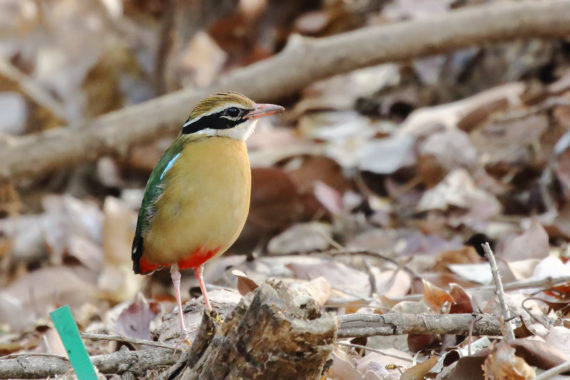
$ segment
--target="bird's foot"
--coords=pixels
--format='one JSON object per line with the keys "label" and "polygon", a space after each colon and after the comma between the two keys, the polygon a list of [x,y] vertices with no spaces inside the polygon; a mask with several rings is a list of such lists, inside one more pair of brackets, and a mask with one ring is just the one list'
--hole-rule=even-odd
{"label": "bird's foot", "polygon": [[190,332],[186,330],[184,330],[181,334],[180,336],[182,340],[183,344],[184,344],[188,347],[190,347],[192,343],[192,340],[190,336]]}
{"label": "bird's foot", "polygon": [[183,343],[188,347],[193,343],[193,339],[191,336],[191,334],[197,330],[198,330],[198,327],[190,327],[192,328],[182,330],[180,334],[180,337]]}

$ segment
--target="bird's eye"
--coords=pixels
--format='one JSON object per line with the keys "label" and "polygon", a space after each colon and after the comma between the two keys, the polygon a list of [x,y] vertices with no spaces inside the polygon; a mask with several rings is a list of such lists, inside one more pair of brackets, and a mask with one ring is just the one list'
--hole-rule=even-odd
{"label": "bird's eye", "polygon": [[240,112],[240,110],[236,107],[231,107],[227,109],[225,113],[229,116],[231,117],[235,117],[239,116]]}

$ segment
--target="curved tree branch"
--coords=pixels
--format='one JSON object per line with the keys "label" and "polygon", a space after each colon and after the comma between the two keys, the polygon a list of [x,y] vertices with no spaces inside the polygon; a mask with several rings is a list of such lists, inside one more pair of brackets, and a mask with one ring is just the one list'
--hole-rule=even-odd
{"label": "curved tree branch", "polygon": [[529,37],[560,37],[570,34],[570,0],[536,1],[501,3],[463,9],[427,19],[366,28],[326,38],[312,39],[293,36],[284,50],[274,57],[230,73],[208,87],[196,90],[182,90],[66,128],[24,137],[0,150],[0,179],[17,179],[37,176],[57,169],[95,160],[104,155],[122,155],[132,144],[150,140],[162,134],[176,130],[193,105],[209,93],[231,90],[241,92],[259,101],[270,101],[297,92],[311,82],[363,67],[391,61],[399,61],[446,52],[473,45]]}

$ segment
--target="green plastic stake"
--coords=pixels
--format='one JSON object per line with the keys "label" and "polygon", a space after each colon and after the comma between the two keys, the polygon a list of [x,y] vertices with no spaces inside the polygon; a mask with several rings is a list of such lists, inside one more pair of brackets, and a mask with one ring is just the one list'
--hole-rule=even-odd
{"label": "green plastic stake", "polygon": [[80,334],[68,305],[66,305],[50,313],[51,318],[66,350],[68,357],[75,372],[79,380],[97,380],[97,376],[94,368],[89,356],[81,339]]}

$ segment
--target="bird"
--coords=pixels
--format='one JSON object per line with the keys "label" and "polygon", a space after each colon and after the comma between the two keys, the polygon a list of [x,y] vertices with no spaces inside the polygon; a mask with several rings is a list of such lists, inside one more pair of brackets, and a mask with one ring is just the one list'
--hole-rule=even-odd
{"label": "bird", "polygon": [[222,254],[235,242],[244,226],[249,210],[251,186],[251,170],[245,141],[253,132],[258,119],[284,111],[282,106],[271,104],[257,104],[246,96],[233,92],[211,94],[196,105],[183,125],[179,134],[157,163],[150,175],[145,188],[132,246],[133,271],[138,274],[148,274],[160,269],[169,267],[176,297],[182,338],[189,340],[183,317],[180,288],[181,270],[193,269],[201,290],[206,308],[212,310],[203,278],[204,264],[209,260]]}

